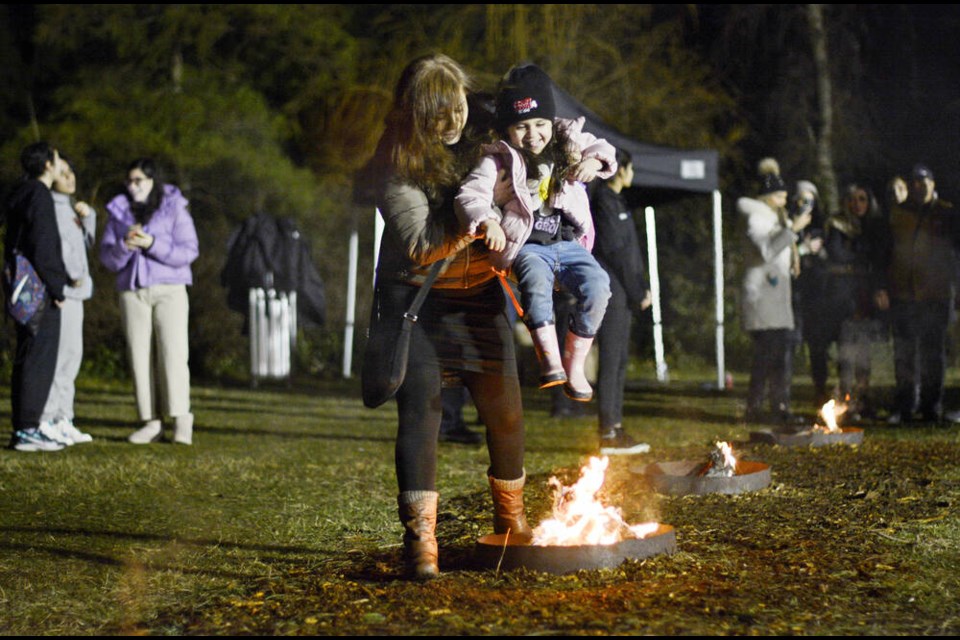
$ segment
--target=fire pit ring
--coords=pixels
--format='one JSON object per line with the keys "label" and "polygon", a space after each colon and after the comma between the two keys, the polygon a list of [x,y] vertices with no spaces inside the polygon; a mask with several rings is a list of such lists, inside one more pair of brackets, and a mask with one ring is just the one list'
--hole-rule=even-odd
{"label": "fire pit ring", "polygon": [[632,472],[644,475],[657,492],[670,495],[703,495],[716,493],[725,494],[736,494],[763,489],[771,484],[771,474],[769,465],[763,463],[750,461],[737,461],[734,475],[729,477],[698,475],[697,473],[704,465],[703,461],[683,460],[677,461],[653,463],[642,467],[631,469]]}
{"label": "fire pit ring", "polygon": [[610,545],[546,546],[537,546],[521,541],[515,542],[511,540],[504,545],[505,534],[492,534],[481,537],[476,544],[476,558],[484,567],[495,568],[499,565],[500,569],[507,571],[523,568],[553,574],[568,574],[584,569],[615,568],[627,559],[641,559],[664,553],[676,552],[676,533],[671,525],[660,524],[656,532],[642,539],[630,538]]}
{"label": "fire pit ring", "polygon": [[787,447],[802,446],[810,446],[815,447],[836,444],[856,445],[861,443],[863,439],[863,429],[854,427],[842,427],[839,432],[830,433],[818,430],[811,429],[797,433],[781,433],[774,430],[761,430],[750,433],[750,441],[755,442],[778,445]]}

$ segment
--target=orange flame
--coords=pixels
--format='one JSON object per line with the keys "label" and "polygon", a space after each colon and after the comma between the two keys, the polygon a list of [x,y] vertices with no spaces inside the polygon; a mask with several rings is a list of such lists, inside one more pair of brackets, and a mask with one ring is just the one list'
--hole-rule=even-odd
{"label": "orange flame", "polygon": [[737,460],[732,451],[732,447],[729,443],[722,441],[715,442],[715,449],[709,454],[709,460],[699,474],[714,477],[730,477],[736,474],[736,470]]}
{"label": "orange flame", "polygon": [[624,522],[620,508],[603,505],[596,497],[604,482],[609,458],[591,457],[587,465],[582,468],[580,478],[573,486],[566,487],[555,477],[550,478],[549,483],[554,489],[554,500],[552,517],[543,521],[534,529],[532,544],[541,546],[611,545],[629,537],[643,538],[652,534],[659,528],[658,522],[630,525]]}
{"label": "orange flame", "polygon": [[841,416],[847,411],[847,404],[838,404],[832,399],[825,403],[820,411],[821,416],[825,422],[825,426],[817,425],[816,429],[830,433],[834,433],[842,431],[838,423]]}

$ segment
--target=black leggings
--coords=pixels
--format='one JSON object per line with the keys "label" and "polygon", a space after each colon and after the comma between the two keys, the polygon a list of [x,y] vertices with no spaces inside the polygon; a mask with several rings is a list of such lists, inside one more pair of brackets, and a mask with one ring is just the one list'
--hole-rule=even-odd
{"label": "black leggings", "polygon": [[[400,491],[436,490],[437,444],[441,418],[440,371],[420,368],[416,370],[408,370],[406,379],[397,396],[399,423],[396,442],[396,471]],[[486,425],[486,437],[490,458],[489,474],[499,479],[510,480],[518,478],[523,474],[524,438],[519,382],[516,377],[507,377],[500,374],[461,372],[460,376],[475,402],[481,421]]]}
{"label": "black leggings", "polygon": [[[395,457],[399,491],[436,490],[437,446],[442,410],[441,388],[444,376],[458,380],[468,389],[484,425],[490,460],[489,475],[502,480],[513,480],[523,476],[524,438],[521,393],[517,374],[512,331],[504,313],[505,301],[499,284],[495,281],[474,295],[431,293],[411,333],[410,351],[406,377],[397,395],[398,423]],[[410,294],[400,290],[385,293],[391,307],[403,306]]]}
{"label": "black leggings", "polygon": [[597,380],[597,388],[599,423],[600,432],[604,433],[611,428],[621,425],[623,415],[624,395],[631,344],[631,330],[632,314],[624,288],[615,278],[611,277],[611,298],[597,337],[599,348],[599,364]]}

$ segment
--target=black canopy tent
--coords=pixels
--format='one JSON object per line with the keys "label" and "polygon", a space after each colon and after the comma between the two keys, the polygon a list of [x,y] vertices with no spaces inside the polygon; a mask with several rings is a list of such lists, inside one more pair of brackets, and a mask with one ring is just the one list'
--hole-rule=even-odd
{"label": "black canopy tent", "polygon": [[[711,150],[685,150],[643,143],[623,135],[554,83],[553,87],[558,116],[566,118],[585,117],[584,130],[630,153],[634,170],[634,177],[630,186],[667,192],[684,192],[712,195],[712,208],[714,232],[714,258],[717,377],[717,387],[723,389],[725,380],[722,233],[722,218],[718,174],[718,152]],[[655,217],[653,207],[645,207],[645,214],[651,290],[653,298],[654,341],[658,380],[666,381],[667,371],[663,351],[661,306],[660,302]]]}
{"label": "black canopy tent", "polygon": [[711,193],[718,189],[718,152],[711,150],[685,150],[643,143],[625,136],[607,124],[599,117],[558,86],[554,84],[554,90],[558,117],[572,118],[583,116],[585,120],[585,130],[630,153],[634,163],[634,178],[630,186],[645,188],[668,189],[701,193]]}
{"label": "black canopy tent", "polygon": [[[723,291],[721,201],[718,189],[718,152],[711,150],[685,150],[643,143],[621,134],[560,87],[554,83],[553,87],[558,116],[566,118],[585,117],[585,130],[630,153],[634,167],[634,178],[630,186],[656,190],[663,193],[678,192],[712,195],[715,259],[714,270],[716,293],[716,343],[718,388],[724,388],[725,371],[723,339]],[[656,247],[655,218],[652,207],[645,208],[648,252],[648,261],[653,299],[654,339],[657,362],[657,375],[659,380],[666,380],[666,366],[664,361]],[[349,378],[353,337],[352,304],[348,306],[347,329],[345,337],[344,374]],[[374,263],[377,258],[383,228],[381,216],[375,211],[375,232]],[[355,295],[355,264],[351,270],[351,280],[348,284],[348,299],[352,302]],[[351,247],[355,246],[356,238],[352,237]]]}

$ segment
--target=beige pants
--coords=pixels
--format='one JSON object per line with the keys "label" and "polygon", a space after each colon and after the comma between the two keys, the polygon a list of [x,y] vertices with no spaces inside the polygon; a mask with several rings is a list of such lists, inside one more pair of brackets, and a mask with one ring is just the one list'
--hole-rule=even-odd
{"label": "beige pants", "polygon": [[[134,380],[137,409],[141,421],[160,419],[162,414],[174,418],[190,413],[190,383],[188,335],[188,321],[189,303],[185,285],[155,285],[150,287],[120,293],[120,305],[122,322],[127,341],[129,362]],[[155,378],[160,380],[160,397],[164,406],[159,405]]]}

